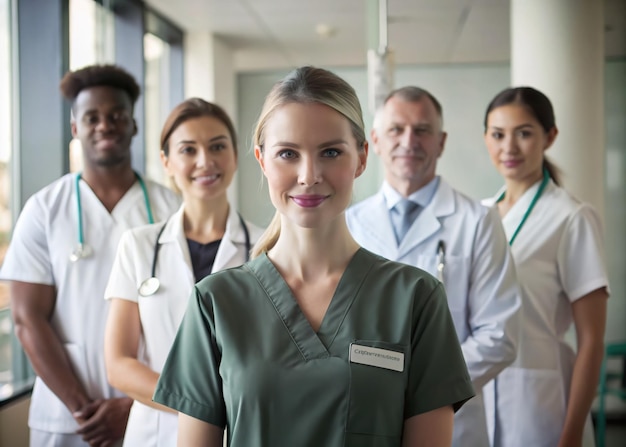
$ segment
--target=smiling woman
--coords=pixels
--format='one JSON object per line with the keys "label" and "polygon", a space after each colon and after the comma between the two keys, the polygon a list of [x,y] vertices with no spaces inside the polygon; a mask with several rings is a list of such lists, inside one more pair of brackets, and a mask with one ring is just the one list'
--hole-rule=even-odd
{"label": "smiling woman", "polygon": [[151,398],[168,351],[184,313],[194,283],[220,270],[241,265],[248,257],[251,243],[256,241],[262,231],[244,220],[228,201],[227,190],[237,167],[237,140],[232,121],[221,107],[198,98],[190,98],[177,105],[165,120],[160,139],[160,158],[167,174],[183,197],[183,204],[176,213],[164,222],[131,230],[123,235],[105,294],[111,302],[105,338],[105,355],[108,378],[111,384],[135,399],[127,425],[124,446],[163,447],[176,445],[177,417],[166,408],[153,402]]}
{"label": "smiling woman", "polygon": [[305,227],[318,226],[321,219],[329,219],[341,214],[347,207],[351,199],[354,179],[362,173],[366,166],[367,146],[362,141],[359,150],[354,150],[357,145],[357,140],[353,134],[348,120],[342,115],[328,106],[318,103],[303,104],[291,103],[278,108],[268,122],[265,131],[267,137],[262,148],[258,145],[255,155],[268,181],[271,200],[280,215]]}
{"label": "smiling woman", "polygon": [[[589,413],[596,391],[602,357],[608,293],[608,280],[605,268],[602,227],[598,214],[591,206],[580,201],[560,186],[556,168],[545,156],[558,134],[554,110],[547,96],[532,87],[517,87],[501,91],[489,104],[485,116],[485,142],[492,162],[503,178],[505,186],[491,201],[500,213],[513,257],[522,294],[524,315],[517,357],[514,363],[503,371],[486,389],[494,398],[485,400],[487,409],[493,431],[494,446],[594,446],[593,429]],[[565,340],[564,335],[573,324],[577,338],[576,353]]]}
{"label": "smiling woman", "polygon": [[253,259],[242,266],[212,274],[196,284],[185,315],[158,382],[153,401],[179,411],[178,445],[221,446],[225,427],[229,446],[262,447],[292,445],[307,447],[393,447],[423,445],[442,447],[450,445],[454,413],[473,393],[441,284],[420,270],[380,258],[357,245],[347,229],[344,213],[350,202],[354,181],[366,168],[367,148],[360,105],[352,86],[328,70],[302,66],[277,83],[267,97],[255,134],[255,156],[267,181],[276,213],[273,225],[254,248]]}

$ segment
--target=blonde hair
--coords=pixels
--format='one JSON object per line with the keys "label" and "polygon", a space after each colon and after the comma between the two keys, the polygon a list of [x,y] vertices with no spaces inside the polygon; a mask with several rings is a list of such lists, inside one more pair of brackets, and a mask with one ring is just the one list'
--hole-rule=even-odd
{"label": "blonde hair", "polygon": [[[262,156],[265,139],[265,128],[268,121],[274,111],[285,104],[294,103],[318,103],[328,106],[348,119],[359,150],[364,150],[366,139],[361,106],[355,91],[348,83],[335,74],[327,70],[310,66],[304,66],[294,70],[273,86],[266,98],[254,134],[254,145],[259,147]],[[251,257],[254,258],[271,249],[276,243],[280,234],[280,214],[276,212],[266,230],[252,249]]]}

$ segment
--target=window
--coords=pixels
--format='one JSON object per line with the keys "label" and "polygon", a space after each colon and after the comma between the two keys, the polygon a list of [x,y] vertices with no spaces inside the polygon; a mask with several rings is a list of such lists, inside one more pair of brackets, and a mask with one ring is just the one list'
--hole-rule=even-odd
{"label": "window", "polygon": [[[112,12],[93,0],[69,0],[69,20],[70,70],[74,70],[97,63],[114,63],[114,16]],[[70,142],[69,155],[71,173],[82,170],[82,151],[81,144],[76,138]]]}
{"label": "window", "polygon": [[[9,242],[12,223],[10,184],[11,172],[11,156],[13,125],[12,115],[11,74],[12,65],[11,60],[11,19],[10,0],[0,0],[0,97],[9,99],[0,101],[0,265],[3,261],[5,253]],[[9,309],[8,284],[0,281],[0,389],[12,379],[11,362],[12,351],[11,346],[11,340],[12,326]]]}
{"label": "window", "polygon": [[170,48],[169,44],[153,34],[147,32],[144,36],[145,82],[144,96],[145,100],[145,145],[146,173],[148,177],[155,181],[166,184],[166,177],[160,159],[160,139],[161,127],[171,108],[169,101],[169,79],[170,63],[169,52]]}

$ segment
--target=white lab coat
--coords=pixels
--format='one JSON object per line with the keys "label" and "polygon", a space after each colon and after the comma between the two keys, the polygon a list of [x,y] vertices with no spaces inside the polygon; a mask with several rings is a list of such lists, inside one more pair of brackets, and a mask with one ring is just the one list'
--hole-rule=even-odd
{"label": "white lab coat", "polygon": [[[4,280],[13,280],[54,286],[57,290],[55,307],[50,321],[61,342],[76,374],[91,399],[121,397],[121,393],[111,387],[107,382],[103,351],[104,331],[108,307],[102,298],[119,239],[125,230],[148,222],[143,192],[138,182],[131,186],[110,214],[84,180],[79,183],[85,242],[94,250],[91,256],[73,263],[68,259],[78,242],[78,229],[76,196],[74,188],[75,174],[68,174],[39,191],[27,201],[16,224],[0,276]],[[78,429],[78,425],[66,407],[38,377],[32,393],[29,416],[29,427],[40,431],[58,433],[73,433]],[[154,219],[165,219],[178,208],[180,200],[172,191],[151,181],[145,180]]]}
{"label": "white lab coat", "polygon": [[480,389],[515,359],[520,301],[513,263],[498,214],[452,189],[442,178],[429,205],[422,210],[399,245],[396,241],[384,195],[380,192],[348,209],[346,219],[352,235],[361,246],[386,258],[416,266],[437,277],[437,250],[439,241],[444,241],[446,248],[445,256],[444,281],[450,310],[462,349],[477,396],[465,404],[455,416],[454,446],[483,447],[488,445],[486,421]]}
{"label": "white lab coat", "polygon": [[[565,417],[575,353],[564,340],[564,336],[572,322],[572,302],[601,287],[609,287],[605,268],[601,226],[598,216],[590,206],[577,201],[564,190],[550,181],[512,244],[512,250],[523,298],[523,315],[518,357],[512,366],[504,370],[485,390],[487,416],[494,447],[555,447],[558,443]],[[539,187],[540,181],[525,193],[503,218],[503,224],[508,238],[512,237]],[[583,446],[594,446],[593,429],[588,417]],[[484,204],[493,204],[496,199],[492,199]]]}
{"label": "white lab coat", "polygon": [[[163,227],[163,223],[136,228],[125,233],[122,237],[104,296],[108,299],[119,298],[138,303],[142,330],[141,351],[139,359],[156,372],[161,372],[183,316],[195,282],[188,246],[183,227],[184,204],[167,222],[164,230],[159,239],[160,247],[155,275],[160,281],[160,288],[154,295],[143,297],[138,294],[138,289],[142,281],[150,277],[157,235]],[[156,410],[135,400],[131,409],[124,440],[124,446],[160,447],[175,446],[177,437],[177,415]],[[236,210],[230,209],[225,233],[219,246],[213,266],[213,272],[240,265],[246,261],[245,233]],[[261,235],[262,230],[246,221],[251,247]]]}

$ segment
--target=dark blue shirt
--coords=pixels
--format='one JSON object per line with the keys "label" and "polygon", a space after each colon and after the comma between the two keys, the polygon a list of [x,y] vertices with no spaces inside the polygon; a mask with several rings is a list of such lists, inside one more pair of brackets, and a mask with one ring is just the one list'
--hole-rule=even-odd
{"label": "dark blue shirt", "polygon": [[212,272],[212,271],[217,252],[218,251],[221,240],[218,240],[203,244],[187,238],[191,262],[196,283]]}

